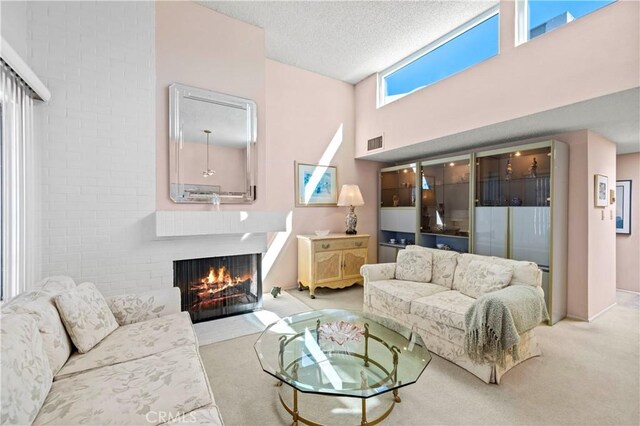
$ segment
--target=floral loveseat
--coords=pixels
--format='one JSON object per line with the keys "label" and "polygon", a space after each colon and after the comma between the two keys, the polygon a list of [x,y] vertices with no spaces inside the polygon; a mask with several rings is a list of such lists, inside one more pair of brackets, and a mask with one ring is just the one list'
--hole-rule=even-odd
{"label": "floral loveseat", "polygon": [[[118,296],[102,299],[102,305],[114,313],[105,312],[114,322],[115,329],[84,354],[76,351],[58,311],[56,297],[84,285],[76,285],[70,277],[52,277],[44,280],[32,290],[9,301],[2,306],[1,333],[2,424],[54,424],[65,425],[88,424],[119,424],[152,425],[166,423],[172,424],[221,425],[222,421],[199,354],[196,336],[188,313],[180,311],[180,293],[176,288],[135,295]],[[76,320],[77,325],[89,325]]]}
{"label": "floral loveseat", "polygon": [[425,248],[418,246],[410,246],[400,251],[398,259],[413,252],[427,254],[430,262],[416,261],[365,265],[360,269],[364,279],[364,311],[394,319],[407,327],[416,329],[425,342],[429,350],[469,371],[487,383],[499,383],[501,377],[510,369],[524,360],[541,354],[532,330],[520,334],[520,342],[518,346],[519,359],[508,356],[502,365],[491,359],[478,363],[472,361],[465,351],[465,315],[485,289],[471,286],[466,276],[471,262],[499,265],[510,271],[506,281],[508,286],[515,285],[533,286],[542,298],[544,296],[541,287],[542,273],[535,263]]}

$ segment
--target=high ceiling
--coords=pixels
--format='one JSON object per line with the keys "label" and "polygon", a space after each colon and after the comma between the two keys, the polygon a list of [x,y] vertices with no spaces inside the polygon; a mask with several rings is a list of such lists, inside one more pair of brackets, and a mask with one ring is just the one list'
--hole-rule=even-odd
{"label": "high ceiling", "polygon": [[[265,29],[266,57],[353,84],[390,66],[476,16],[497,4],[498,0],[439,0],[408,1],[396,0],[366,1],[298,1],[198,1],[198,3],[231,17]],[[488,144],[497,140],[505,141],[580,129],[590,129],[618,143],[618,154],[640,151],[638,136],[640,129],[640,91],[636,89],[598,98],[549,111],[447,137],[373,155],[366,158],[383,161],[397,161],[473,145]]]}
{"label": "high ceiling", "polygon": [[198,1],[203,5],[226,15],[265,29],[267,57],[281,62],[354,84],[402,59],[498,3],[496,0],[436,1],[391,1]]}

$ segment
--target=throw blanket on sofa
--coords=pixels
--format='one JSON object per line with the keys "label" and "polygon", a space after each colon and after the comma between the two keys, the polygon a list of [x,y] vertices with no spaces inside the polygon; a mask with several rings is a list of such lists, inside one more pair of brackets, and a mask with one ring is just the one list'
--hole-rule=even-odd
{"label": "throw blanket on sofa", "polygon": [[518,360],[518,346],[520,339],[519,335],[535,327],[549,318],[543,297],[535,288],[523,285],[512,285],[498,291],[488,293],[480,297],[465,314],[465,350],[468,356],[475,362],[479,363],[484,362],[486,358],[493,359],[499,366],[504,366],[507,354],[511,355],[514,360]]}

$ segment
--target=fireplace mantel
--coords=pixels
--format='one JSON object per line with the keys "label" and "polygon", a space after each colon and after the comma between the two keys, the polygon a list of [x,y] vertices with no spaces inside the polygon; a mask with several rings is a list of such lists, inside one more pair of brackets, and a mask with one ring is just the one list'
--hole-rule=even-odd
{"label": "fireplace mantel", "polygon": [[211,235],[231,235],[236,234],[280,232],[286,231],[286,219],[289,212],[271,211],[155,211],[155,228],[157,237],[181,237]]}

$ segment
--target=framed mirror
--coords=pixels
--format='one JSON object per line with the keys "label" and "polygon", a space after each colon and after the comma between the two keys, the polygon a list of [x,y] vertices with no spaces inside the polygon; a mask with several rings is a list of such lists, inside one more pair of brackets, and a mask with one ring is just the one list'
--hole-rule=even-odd
{"label": "framed mirror", "polygon": [[257,114],[255,101],[175,83],[169,86],[170,94],[169,114],[170,136],[170,198],[177,203],[252,203],[255,199],[255,186],[254,181],[255,171]]}

